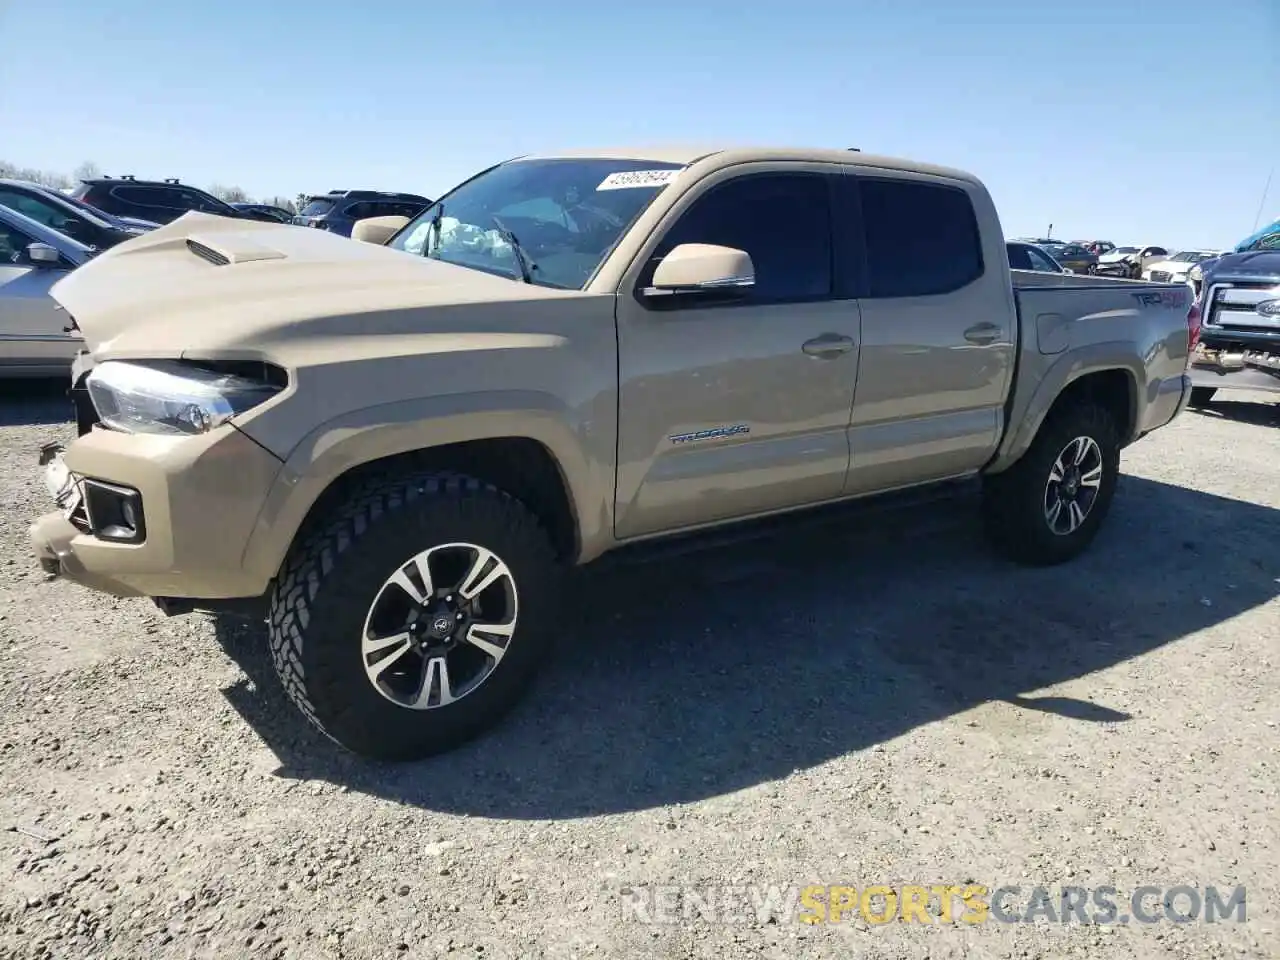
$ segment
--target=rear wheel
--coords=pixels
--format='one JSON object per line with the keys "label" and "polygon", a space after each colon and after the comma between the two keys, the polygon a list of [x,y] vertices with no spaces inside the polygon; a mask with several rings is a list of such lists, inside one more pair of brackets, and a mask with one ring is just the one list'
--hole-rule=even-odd
{"label": "rear wheel", "polygon": [[1209,406],[1212,399],[1217,392],[1217,388],[1205,387],[1192,387],[1189,403],[1191,407],[1202,408]]}
{"label": "rear wheel", "polygon": [[453,475],[430,474],[370,484],[293,551],[271,604],[270,636],[274,663],[285,690],[304,715],[331,739],[355,753],[382,760],[412,760],[453,748],[488,728],[518,701],[547,654],[559,584],[559,565],[548,538],[532,514],[515,499],[475,479]]}
{"label": "rear wheel", "polygon": [[998,549],[1013,560],[1032,565],[1051,565],[1068,561],[1083,552],[1093,541],[1110,507],[1119,474],[1118,430],[1113,418],[1103,409],[1093,404],[1079,404],[1053,412],[1024,456],[1005,472],[987,477],[984,482],[983,511],[987,532]]}

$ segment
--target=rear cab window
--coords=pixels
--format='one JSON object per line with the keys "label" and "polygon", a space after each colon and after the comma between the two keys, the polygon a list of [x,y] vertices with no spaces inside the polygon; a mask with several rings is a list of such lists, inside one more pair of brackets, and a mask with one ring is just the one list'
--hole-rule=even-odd
{"label": "rear cab window", "polygon": [[1006,248],[1009,260],[1010,268],[1020,270],[1031,270],[1035,269],[1032,262],[1030,248],[1020,244],[1008,244]]}

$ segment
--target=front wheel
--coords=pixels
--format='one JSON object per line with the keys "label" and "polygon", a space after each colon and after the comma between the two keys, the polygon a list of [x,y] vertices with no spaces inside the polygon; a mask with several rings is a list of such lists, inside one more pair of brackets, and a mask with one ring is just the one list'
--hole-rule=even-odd
{"label": "front wheel", "polygon": [[454,475],[430,474],[372,482],[294,549],[272,597],[269,637],[276,671],[288,695],[310,721],[339,745],[368,758],[411,761],[453,748],[485,730],[517,702],[548,653],[559,583],[559,565],[548,538],[533,515],[517,500],[475,479]]}
{"label": "front wheel", "polygon": [[1093,404],[1077,404],[1052,413],[1023,457],[1006,471],[984,478],[983,509],[986,528],[993,543],[1002,553],[1019,562],[1041,566],[1058,564],[1076,557],[1092,543],[1109,509],[1119,476],[1118,426],[1105,410]]}

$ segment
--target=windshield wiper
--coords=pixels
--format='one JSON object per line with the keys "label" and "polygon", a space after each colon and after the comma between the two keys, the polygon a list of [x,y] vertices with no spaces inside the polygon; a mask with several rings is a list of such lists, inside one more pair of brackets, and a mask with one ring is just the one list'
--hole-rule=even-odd
{"label": "windshield wiper", "polygon": [[525,284],[533,284],[532,271],[538,269],[537,264],[531,260],[521,246],[515,235],[503,223],[497,216],[491,214],[491,219],[498,228],[497,232],[502,239],[511,246],[520,269],[521,278]]}

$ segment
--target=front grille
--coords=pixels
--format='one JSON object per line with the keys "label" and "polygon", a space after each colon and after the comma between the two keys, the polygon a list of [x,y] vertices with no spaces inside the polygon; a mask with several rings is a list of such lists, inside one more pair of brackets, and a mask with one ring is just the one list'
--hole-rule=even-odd
{"label": "front grille", "polygon": [[1205,298],[1208,307],[1205,323],[1210,326],[1247,331],[1262,334],[1273,333],[1280,337],[1280,321],[1260,315],[1255,309],[1258,304],[1267,300],[1280,299],[1280,285],[1273,280],[1237,281],[1215,283],[1208,288]]}
{"label": "front grille", "polygon": [[1165,271],[1151,271],[1151,280],[1154,282],[1169,282],[1172,277],[1172,273]]}
{"label": "front grille", "polygon": [[228,257],[217,251],[196,241],[188,239],[186,244],[190,252],[217,266],[223,266],[227,265],[231,262]]}

